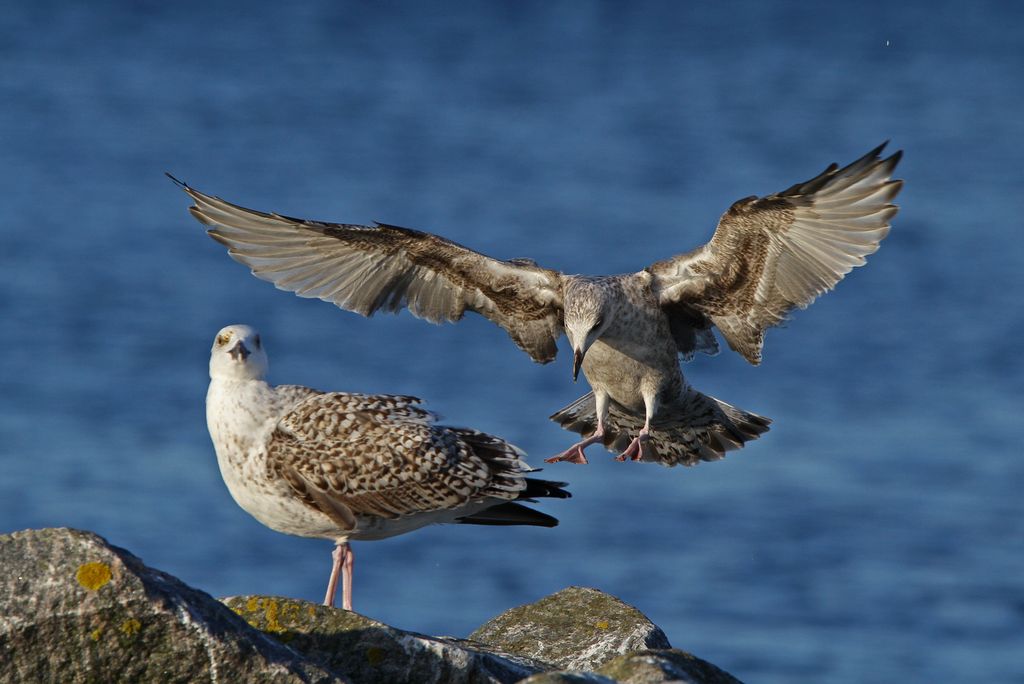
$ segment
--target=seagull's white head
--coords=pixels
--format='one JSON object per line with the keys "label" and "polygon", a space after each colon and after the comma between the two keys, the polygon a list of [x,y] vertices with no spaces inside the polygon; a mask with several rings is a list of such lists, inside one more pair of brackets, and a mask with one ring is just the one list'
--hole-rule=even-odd
{"label": "seagull's white head", "polygon": [[257,330],[247,325],[231,325],[221,329],[215,338],[212,349],[209,368],[211,378],[234,380],[259,380],[264,378],[268,370],[268,359]]}
{"label": "seagull's white head", "polygon": [[584,357],[590,347],[605,332],[611,321],[611,308],[608,304],[608,294],[602,282],[590,278],[574,277],[568,281],[564,293],[563,307],[564,311],[564,328],[574,354],[573,365],[573,379],[576,380]]}

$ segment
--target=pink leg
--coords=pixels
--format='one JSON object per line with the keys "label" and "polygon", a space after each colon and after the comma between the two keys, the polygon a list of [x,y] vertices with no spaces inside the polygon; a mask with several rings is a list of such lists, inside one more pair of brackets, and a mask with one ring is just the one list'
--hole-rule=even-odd
{"label": "pink leg", "polygon": [[333,607],[336,593],[337,583],[343,559],[343,553],[341,550],[341,545],[337,544],[332,553],[333,563],[326,594],[323,602],[325,606]]}
{"label": "pink leg", "polygon": [[617,456],[615,460],[622,462],[628,458],[634,461],[641,461],[647,454],[646,444],[649,439],[649,427],[646,422],[645,425],[623,453]]}
{"label": "pink leg", "polygon": [[333,607],[335,599],[339,574],[342,576],[343,596],[343,609],[351,610],[352,581],[354,557],[348,542],[341,542],[336,544],[332,554],[333,564],[326,595],[323,605]]}
{"label": "pink leg", "polygon": [[604,427],[601,420],[598,420],[597,430],[589,437],[573,445],[565,451],[553,457],[545,459],[545,463],[568,462],[579,464],[587,464],[588,462],[583,450],[589,446],[603,441],[604,433]]}
{"label": "pink leg", "polygon": [[352,592],[353,582],[354,554],[351,548],[346,544],[346,553],[343,565],[343,608],[348,611],[352,611]]}

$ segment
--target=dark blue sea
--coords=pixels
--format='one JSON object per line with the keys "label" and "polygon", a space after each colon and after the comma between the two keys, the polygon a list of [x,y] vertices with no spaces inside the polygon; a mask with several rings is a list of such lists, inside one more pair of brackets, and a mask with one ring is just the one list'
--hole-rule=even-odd
{"label": "dark blue sea", "polygon": [[575,498],[542,506],[562,521],[556,529],[437,527],[382,542],[357,544],[355,604],[358,611],[405,629],[463,636],[496,613],[570,585],[596,586],[637,606],[665,630],[672,642],[751,682],[1024,681],[1024,290],[1024,10],[1001,2],[484,3],[302,3],[8,3],[0,23],[0,532],[47,525],[88,528],[215,596],[260,592],[320,600],[331,564],[329,542],[285,537],[262,527],[234,504],[220,478],[203,416],[209,349],[218,328],[241,321],[260,327],[271,355],[271,380],[331,389],[420,395],[449,422],[492,431],[524,447],[535,465],[573,440],[546,417],[587,390],[572,383],[569,358],[538,366],[482,317],[436,327],[405,314],[368,319],[276,290],[230,260],[186,212],[188,201],[163,172],[241,204],[297,216],[360,223],[376,220],[430,230],[496,257],[526,257],[567,272],[631,272],[707,241],[720,214],[737,198],[778,191],[888,140],[906,153],[897,175],[907,181],[891,234],[868,264],[767,338],[764,365],[754,368],[729,351],[687,364],[688,379],[702,391],[774,419],[771,432],[723,461],[687,469],[618,462],[594,449],[590,466],[548,465],[543,475],[569,481]]}

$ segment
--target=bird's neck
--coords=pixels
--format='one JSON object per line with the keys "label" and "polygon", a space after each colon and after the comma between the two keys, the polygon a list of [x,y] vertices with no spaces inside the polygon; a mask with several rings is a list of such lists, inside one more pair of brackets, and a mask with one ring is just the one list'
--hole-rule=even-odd
{"label": "bird's neck", "polygon": [[275,390],[264,380],[232,378],[213,376],[210,383],[206,401],[208,427],[215,443],[232,443],[245,448],[263,437],[268,425],[280,414]]}

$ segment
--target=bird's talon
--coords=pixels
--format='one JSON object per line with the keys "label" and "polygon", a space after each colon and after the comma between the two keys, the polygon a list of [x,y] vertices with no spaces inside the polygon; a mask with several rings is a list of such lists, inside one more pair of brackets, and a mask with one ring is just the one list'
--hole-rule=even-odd
{"label": "bird's talon", "polygon": [[599,425],[599,429],[589,437],[571,446],[570,448],[558,455],[545,459],[544,463],[568,462],[581,465],[585,465],[589,463],[584,452],[585,448],[593,444],[601,442],[604,434],[602,429]]}
{"label": "bird's talon", "polygon": [[622,462],[628,459],[639,462],[645,458],[648,454],[647,443],[650,439],[649,433],[640,432],[633,440],[625,450],[614,459],[617,461]]}
{"label": "bird's talon", "polygon": [[567,462],[582,465],[588,464],[588,461],[582,449],[579,445],[574,445],[573,447],[559,455],[544,459],[545,463]]}

